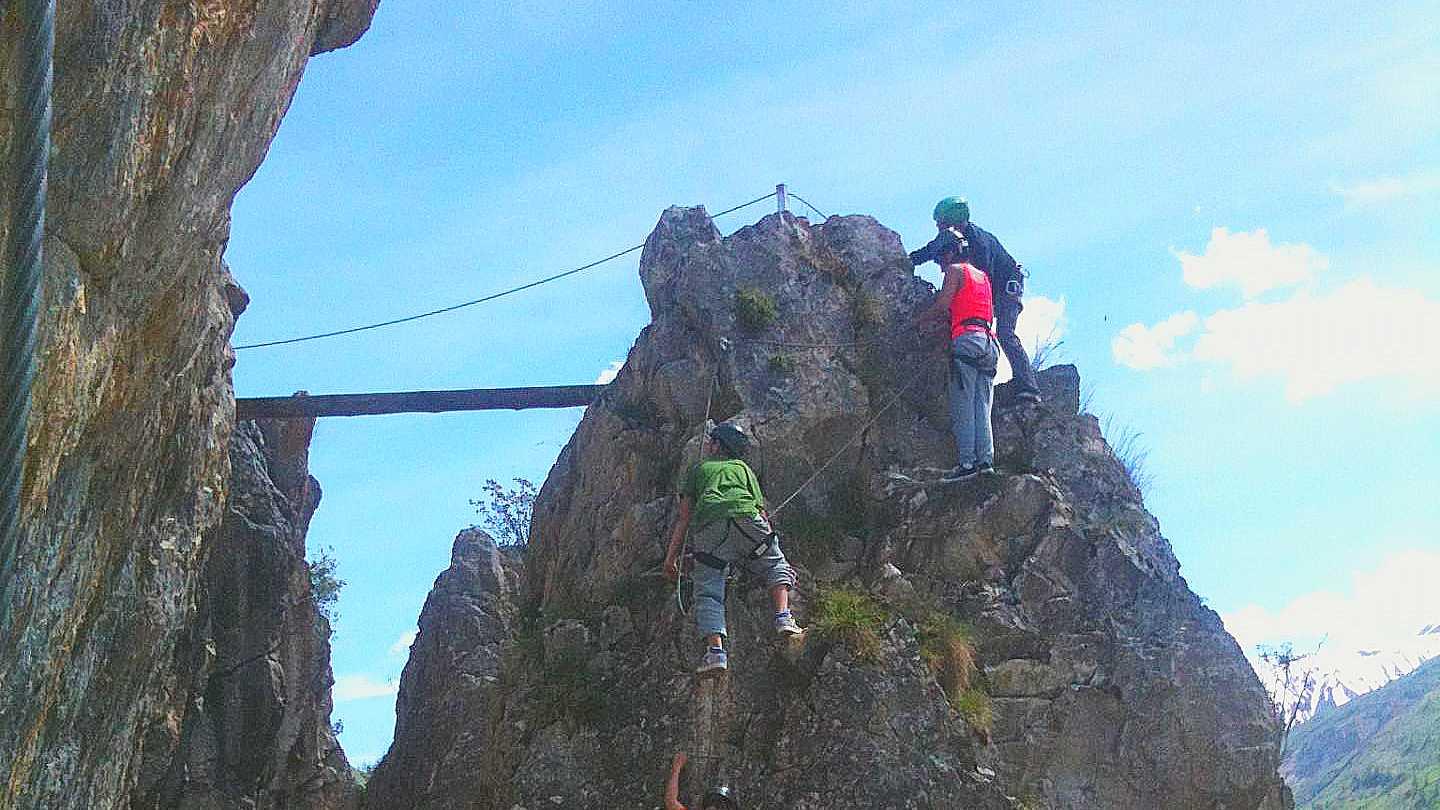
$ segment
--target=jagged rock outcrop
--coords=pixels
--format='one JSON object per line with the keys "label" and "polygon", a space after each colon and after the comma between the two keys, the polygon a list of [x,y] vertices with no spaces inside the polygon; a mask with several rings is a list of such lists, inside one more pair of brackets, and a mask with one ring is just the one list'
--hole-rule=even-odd
{"label": "jagged rock outcrop", "polygon": [[[714,779],[731,782],[749,807],[1286,808],[1266,693],[1217,618],[1186,586],[1169,545],[1092,416],[1080,413],[1079,378],[1073,366],[1044,371],[1045,408],[1013,408],[1002,386],[996,423],[1002,474],[951,488],[934,483],[952,454],[946,416],[943,341],[909,324],[935,291],[914,273],[897,236],[868,217],[835,217],[818,226],[783,213],[722,239],[703,209],[668,209],[647,243],[640,267],[652,315],[615,382],[587,412],[538,496],[520,595],[500,578],[457,574],[496,556],[487,543],[457,542],[455,564],[432,596],[402,687],[402,725],[442,715],[448,732],[427,739],[416,724],[398,738],[379,770],[389,786],[377,808],[655,807],[672,752],[689,751],[691,800]],[[732,670],[723,680],[693,679],[699,641],[658,573],[678,476],[693,459],[706,412],[746,423],[758,440],[751,458],[774,508],[809,481],[777,516],[788,554],[801,570],[796,603],[801,621],[816,622],[826,590],[876,594],[869,645],[834,629],[781,645],[771,637],[765,594],[742,582],[728,600]],[[927,644],[958,621],[973,626],[975,672],[963,695]],[[457,664],[471,647],[485,650],[483,684]]]}
{"label": "jagged rock outcrop", "polygon": [[461,533],[454,542],[451,567],[438,577],[419,618],[419,631],[403,674],[396,707],[397,721],[392,755],[373,773],[367,785],[367,807],[406,807],[411,796],[434,794],[440,798],[429,807],[469,808],[498,792],[491,786],[475,786],[486,770],[494,747],[487,724],[474,723],[476,716],[489,717],[490,707],[500,708],[502,659],[520,621],[516,607],[522,584],[516,562],[496,546],[491,536],[473,527]]}
{"label": "jagged rock outcrop", "polygon": [[182,647],[191,653],[192,688],[179,728],[177,752],[154,794],[135,800],[131,806],[189,810],[224,810],[242,807],[258,810],[341,810],[355,806],[359,791],[330,725],[332,674],[330,668],[329,623],[317,608],[305,555],[306,530],[322,495],[318,483],[309,475],[307,461],[314,419],[240,422],[230,444],[232,475],[225,518],[210,545],[195,631]]}
{"label": "jagged rock outcrop", "polygon": [[[131,0],[61,3],[58,9],[52,158],[39,359],[23,495],[24,527],[0,640],[0,806],[19,808],[110,808],[153,794],[173,754],[190,684],[189,653],[179,645],[189,634],[207,543],[224,512],[233,411],[228,340],[242,298],[221,262],[233,196],[260,164],[311,53],[351,42],[366,25],[375,0]],[[0,36],[0,80],[11,99],[17,33],[13,14],[7,13]],[[0,141],[10,141],[9,114],[0,117]]]}

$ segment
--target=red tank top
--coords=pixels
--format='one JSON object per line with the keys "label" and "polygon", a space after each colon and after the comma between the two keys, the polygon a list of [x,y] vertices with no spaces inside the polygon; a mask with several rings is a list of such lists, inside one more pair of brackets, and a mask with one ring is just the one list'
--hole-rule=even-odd
{"label": "red tank top", "polygon": [[960,267],[963,274],[961,286],[952,298],[950,306],[951,334],[952,339],[968,331],[978,331],[991,332],[991,323],[993,319],[993,305],[991,285],[989,278],[983,271],[968,263],[962,263]]}

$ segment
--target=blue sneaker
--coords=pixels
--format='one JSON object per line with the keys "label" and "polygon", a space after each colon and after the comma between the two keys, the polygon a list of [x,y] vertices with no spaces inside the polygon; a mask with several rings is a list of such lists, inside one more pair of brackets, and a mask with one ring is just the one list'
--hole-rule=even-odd
{"label": "blue sneaker", "polygon": [[726,651],[721,648],[710,647],[702,658],[702,662],[696,670],[696,674],[703,674],[728,670],[728,659]]}

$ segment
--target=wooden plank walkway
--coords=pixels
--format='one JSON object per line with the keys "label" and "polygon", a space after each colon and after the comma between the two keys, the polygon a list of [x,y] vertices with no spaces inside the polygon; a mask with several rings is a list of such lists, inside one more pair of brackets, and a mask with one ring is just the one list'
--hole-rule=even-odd
{"label": "wooden plank walkway", "polygon": [[481,410],[583,407],[591,403],[606,386],[602,385],[559,386],[347,394],[297,395],[286,397],[236,398],[237,419],[351,416],[404,413],[432,413]]}

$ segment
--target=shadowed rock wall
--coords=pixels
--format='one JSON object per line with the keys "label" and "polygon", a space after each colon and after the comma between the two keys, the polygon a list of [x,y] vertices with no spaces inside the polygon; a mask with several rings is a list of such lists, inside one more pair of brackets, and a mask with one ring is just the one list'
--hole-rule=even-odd
{"label": "shadowed rock wall", "polygon": [[232,475],[225,518],[211,541],[194,629],[181,647],[189,651],[190,694],[177,729],[179,748],[153,794],[132,801],[132,806],[202,810],[244,807],[259,810],[340,810],[354,806],[358,792],[348,763],[331,729],[330,625],[317,609],[305,556],[306,529],[321,497],[320,485],[308,474],[307,457],[314,420],[265,420],[239,423],[231,441]]}
{"label": "shadowed rock wall", "polygon": [[[23,497],[24,523],[7,621],[0,629],[0,806],[20,808],[108,808],[151,793],[174,751],[189,687],[189,651],[179,645],[189,631],[211,534],[224,514],[233,413],[228,337],[245,298],[221,264],[233,196],[262,160],[311,53],[353,42],[368,25],[375,0],[81,0],[58,4],[54,127],[41,337]],[[16,20],[7,12],[0,36],[0,84],[13,99]],[[10,143],[8,108],[0,123],[0,142]]]}

